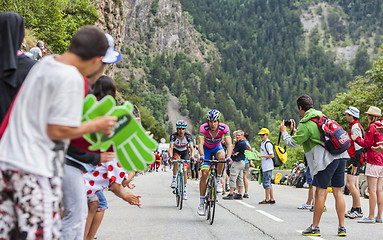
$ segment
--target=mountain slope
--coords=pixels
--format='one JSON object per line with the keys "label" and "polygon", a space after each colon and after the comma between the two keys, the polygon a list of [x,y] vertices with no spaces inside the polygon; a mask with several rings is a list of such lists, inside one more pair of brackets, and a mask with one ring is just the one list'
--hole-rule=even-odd
{"label": "mountain slope", "polygon": [[[129,24],[123,50],[127,57],[121,68],[126,80],[131,76],[146,84],[140,91],[163,93],[166,86],[176,96],[183,99],[181,109],[189,115],[195,125],[200,124],[206,111],[211,108],[217,108],[222,111],[226,122],[234,129],[241,128],[255,135],[259,127],[274,128],[275,121],[284,118],[299,118],[296,112],[295,100],[301,93],[312,95],[316,108],[331,101],[337,94],[345,89],[347,83],[357,74],[363,74],[370,65],[370,59],[376,52],[380,31],[378,25],[374,25],[377,31],[372,33],[373,26],[366,27],[368,16],[379,16],[382,3],[378,1],[364,4],[358,0],[352,0],[345,10],[346,1],[289,1],[267,0],[144,0],[125,2]],[[164,126],[169,118],[162,111],[159,116]],[[312,22],[312,27],[307,27],[308,22]],[[219,54],[214,50],[214,46],[218,48]],[[377,24],[376,20],[371,23]]]}

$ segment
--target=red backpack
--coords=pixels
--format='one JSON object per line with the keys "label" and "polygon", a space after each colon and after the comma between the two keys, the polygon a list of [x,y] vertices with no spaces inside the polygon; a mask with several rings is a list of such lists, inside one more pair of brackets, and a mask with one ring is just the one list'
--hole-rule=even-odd
{"label": "red backpack", "polygon": [[332,154],[340,154],[346,151],[350,146],[351,139],[349,137],[348,133],[335,121],[330,119],[323,115],[319,118],[310,118],[317,124],[321,134],[321,139],[324,143],[324,147]]}

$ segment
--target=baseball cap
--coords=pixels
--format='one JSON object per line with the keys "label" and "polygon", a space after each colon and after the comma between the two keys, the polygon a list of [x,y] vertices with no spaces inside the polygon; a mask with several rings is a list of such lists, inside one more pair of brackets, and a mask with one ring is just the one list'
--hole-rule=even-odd
{"label": "baseball cap", "polygon": [[114,41],[113,37],[109,34],[105,33],[106,36],[108,41],[109,47],[105,55],[102,60],[102,62],[109,64],[112,64],[120,61],[121,59],[121,53],[115,49],[114,48]]}
{"label": "baseball cap", "polygon": [[269,134],[269,130],[266,128],[262,128],[258,134],[260,135],[265,134]]}
{"label": "baseball cap", "polygon": [[38,47],[44,47],[45,45],[43,41],[38,41],[36,45]]}
{"label": "baseball cap", "polygon": [[359,118],[360,114],[360,113],[359,109],[358,109],[354,107],[350,107],[344,112],[347,113],[350,115],[356,117],[354,118]]}

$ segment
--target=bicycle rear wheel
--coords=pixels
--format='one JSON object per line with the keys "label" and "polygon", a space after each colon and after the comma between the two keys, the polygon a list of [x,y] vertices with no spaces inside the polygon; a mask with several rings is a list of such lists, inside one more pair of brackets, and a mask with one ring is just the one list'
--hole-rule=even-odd
{"label": "bicycle rear wheel", "polygon": [[180,203],[180,210],[181,210],[183,205],[184,191],[184,176],[181,176],[180,179],[179,193]]}
{"label": "bicycle rear wheel", "polygon": [[215,175],[212,179],[212,185],[210,195],[210,217],[209,221],[210,225],[212,225],[214,221],[215,212],[216,200],[217,191],[216,190],[216,180]]}

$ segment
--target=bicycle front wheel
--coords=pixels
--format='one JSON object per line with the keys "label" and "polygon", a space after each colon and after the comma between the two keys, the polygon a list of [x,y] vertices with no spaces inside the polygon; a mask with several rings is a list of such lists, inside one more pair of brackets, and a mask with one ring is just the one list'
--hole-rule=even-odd
{"label": "bicycle front wheel", "polygon": [[207,182],[207,189],[205,197],[205,215],[207,220],[211,219],[210,218],[210,211],[211,207],[210,202],[211,183],[210,177]]}
{"label": "bicycle front wheel", "polygon": [[210,195],[210,213],[210,217],[209,221],[210,225],[212,225],[214,221],[215,211],[216,201],[217,201],[216,197],[217,193],[216,188],[216,180],[215,175],[212,179],[212,185]]}
{"label": "bicycle front wheel", "polygon": [[180,205],[180,200],[181,202],[180,195],[180,179],[179,175],[177,175],[177,179],[176,181],[177,185],[175,189],[176,201],[176,206],[179,207]]}
{"label": "bicycle front wheel", "polygon": [[182,176],[181,175],[180,180],[179,192],[180,204],[180,210],[181,210],[183,205],[184,191],[184,177]]}

